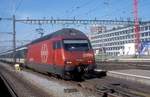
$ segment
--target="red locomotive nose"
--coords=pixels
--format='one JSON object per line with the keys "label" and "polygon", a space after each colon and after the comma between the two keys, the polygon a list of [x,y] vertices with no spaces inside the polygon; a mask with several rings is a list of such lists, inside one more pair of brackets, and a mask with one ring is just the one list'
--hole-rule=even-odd
{"label": "red locomotive nose", "polygon": [[66,52],[66,56],[65,54],[66,59],[64,63],[68,65],[75,65],[75,66],[83,64],[81,65],[87,65],[94,64],[94,57],[92,53],[90,51],[86,52],[73,51],[71,52]]}

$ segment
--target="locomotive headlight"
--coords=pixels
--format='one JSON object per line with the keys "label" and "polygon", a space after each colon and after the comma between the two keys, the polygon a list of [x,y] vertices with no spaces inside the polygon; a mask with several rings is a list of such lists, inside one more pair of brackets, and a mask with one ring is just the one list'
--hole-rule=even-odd
{"label": "locomotive headlight", "polygon": [[72,62],[70,61],[65,62],[68,64],[72,64]]}
{"label": "locomotive headlight", "polygon": [[67,61],[64,62],[67,64],[72,64],[72,62],[67,60]]}
{"label": "locomotive headlight", "polygon": [[92,63],[93,61],[92,60],[88,60],[88,63]]}

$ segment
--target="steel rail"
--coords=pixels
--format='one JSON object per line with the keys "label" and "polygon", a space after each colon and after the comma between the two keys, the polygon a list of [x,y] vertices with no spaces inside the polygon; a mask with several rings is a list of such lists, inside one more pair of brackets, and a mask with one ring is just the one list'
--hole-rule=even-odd
{"label": "steel rail", "polygon": [[4,76],[0,73],[0,76],[1,78],[4,82],[9,91],[12,96],[13,97],[19,97],[14,90],[10,84]]}

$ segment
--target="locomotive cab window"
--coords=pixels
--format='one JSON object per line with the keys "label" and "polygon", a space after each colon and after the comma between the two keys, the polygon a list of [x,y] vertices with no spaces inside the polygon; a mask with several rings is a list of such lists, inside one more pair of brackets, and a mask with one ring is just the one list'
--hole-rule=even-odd
{"label": "locomotive cab window", "polygon": [[65,50],[72,51],[86,51],[90,49],[90,46],[88,40],[64,40],[63,42],[64,48]]}
{"label": "locomotive cab window", "polygon": [[53,43],[53,49],[57,49],[61,48],[61,41],[57,41]]}

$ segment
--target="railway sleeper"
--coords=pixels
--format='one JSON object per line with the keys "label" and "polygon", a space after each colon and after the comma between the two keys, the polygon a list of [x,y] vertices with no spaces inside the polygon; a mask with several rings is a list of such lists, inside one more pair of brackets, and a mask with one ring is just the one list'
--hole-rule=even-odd
{"label": "railway sleeper", "polygon": [[96,88],[98,93],[99,92],[105,94],[107,94],[107,96],[106,95],[101,97],[105,97],[109,97],[108,94],[112,94],[117,96],[128,97],[145,97],[142,95],[140,95],[130,92],[130,89],[125,88],[120,86],[120,84],[115,85],[115,86],[111,84],[112,85],[108,84],[110,85],[97,86]]}

